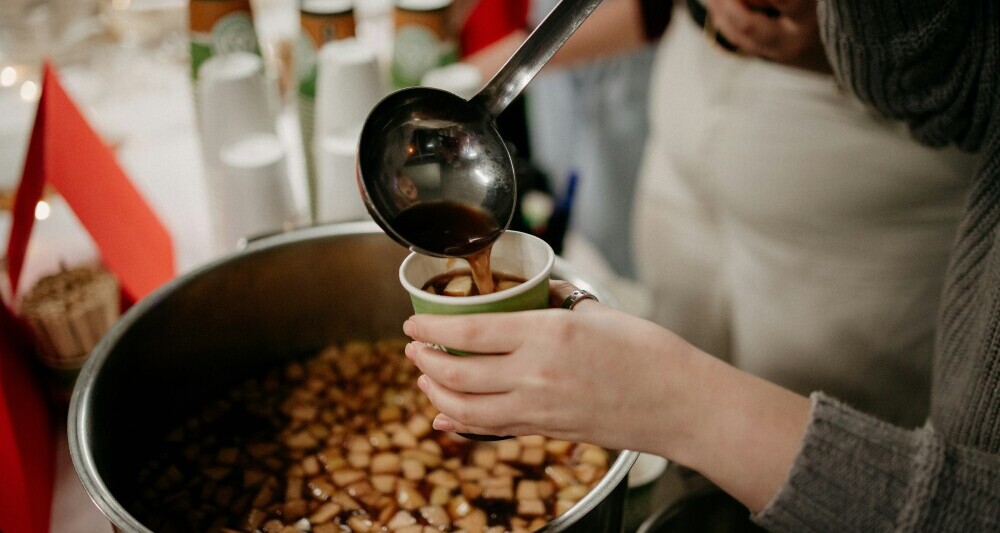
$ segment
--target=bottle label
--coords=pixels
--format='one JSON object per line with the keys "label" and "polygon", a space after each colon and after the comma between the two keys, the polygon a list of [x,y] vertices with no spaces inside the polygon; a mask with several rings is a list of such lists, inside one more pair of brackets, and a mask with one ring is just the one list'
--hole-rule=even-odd
{"label": "bottle label", "polygon": [[215,55],[241,51],[253,53],[259,53],[256,36],[250,11],[232,11],[216,20],[208,32],[191,31],[192,78],[197,79],[199,66],[205,61]]}

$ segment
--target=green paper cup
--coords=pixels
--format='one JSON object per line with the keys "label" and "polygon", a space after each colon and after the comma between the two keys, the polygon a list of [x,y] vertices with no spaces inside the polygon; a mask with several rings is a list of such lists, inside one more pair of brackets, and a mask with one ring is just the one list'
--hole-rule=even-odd
{"label": "green paper cup", "polygon": [[[465,297],[457,297],[432,294],[421,289],[432,278],[453,271],[468,270],[467,262],[460,260],[452,260],[411,253],[403,262],[399,270],[400,282],[409,293],[414,310],[418,314],[445,314],[449,315],[522,311],[547,308],[549,301],[549,281],[555,258],[552,248],[543,240],[528,234],[507,230],[494,245],[491,260],[492,272],[515,276],[527,280],[516,287],[490,294]],[[490,441],[506,439],[510,437],[463,434],[462,436],[475,440]],[[457,355],[468,355],[468,353],[445,348],[448,352]]]}
{"label": "green paper cup", "polygon": [[520,232],[506,231],[493,246],[491,265],[493,272],[516,276],[527,280],[516,287],[486,295],[455,297],[428,293],[421,288],[433,278],[451,271],[469,270],[467,262],[412,253],[404,260],[399,270],[400,282],[409,293],[414,310],[418,314],[464,314],[520,311],[547,308],[549,301],[549,281],[555,255],[551,247],[540,238]]}

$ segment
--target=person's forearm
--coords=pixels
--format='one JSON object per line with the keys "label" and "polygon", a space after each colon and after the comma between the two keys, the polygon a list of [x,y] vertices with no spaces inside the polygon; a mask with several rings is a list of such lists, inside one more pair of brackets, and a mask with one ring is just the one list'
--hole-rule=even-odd
{"label": "person's forearm", "polygon": [[753,510],[758,511],[766,505],[785,481],[800,447],[809,420],[810,404],[808,399],[741,371],[691,347],[690,352],[679,357],[666,356],[661,371],[665,378],[656,386],[664,390],[652,391],[652,395],[662,395],[657,412],[666,419],[648,424],[662,430],[653,432],[653,440],[643,446],[701,473]]}
{"label": "person's forearm", "polygon": [[[578,64],[618,55],[640,48],[646,44],[640,7],[636,0],[605,0],[554,56],[546,68],[568,67]],[[527,38],[527,31],[516,31],[490,46],[466,58],[467,62],[471,63],[479,69],[484,79],[490,79],[506,62]]]}

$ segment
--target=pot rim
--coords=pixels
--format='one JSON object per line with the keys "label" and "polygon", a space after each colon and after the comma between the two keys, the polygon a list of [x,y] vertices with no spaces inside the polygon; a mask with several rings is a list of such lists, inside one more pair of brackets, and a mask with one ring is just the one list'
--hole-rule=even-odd
{"label": "pot rim", "polygon": [[[354,236],[385,233],[373,222],[355,222],[309,227],[264,238],[249,244],[244,248],[209,262],[171,280],[138,302],[121,317],[95,346],[79,375],[72,396],[67,419],[67,434],[70,454],[75,471],[89,497],[114,526],[128,532],[153,533],[130,514],[108,489],[97,469],[87,437],[94,430],[91,426],[92,391],[94,382],[110,353],[133,324],[152,309],[196,279],[228,263],[242,260],[251,255],[308,241],[344,236]],[[591,511],[624,480],[638,456],[637,451],[621,450],[608,472],[601,481],[567,512],[548,523],[541,531],[553,530],[575,523]],[[614,306],[614,301],[607,292],[576,278],[571,268],[560,258],[556,258],[556,269],[581,288],[601,295],[604,301]]]}

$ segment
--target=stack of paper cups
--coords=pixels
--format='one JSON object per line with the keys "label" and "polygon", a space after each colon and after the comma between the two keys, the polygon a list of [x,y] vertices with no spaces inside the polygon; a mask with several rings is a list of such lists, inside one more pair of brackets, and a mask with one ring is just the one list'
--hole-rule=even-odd
{"label": "stack of paper cups", "polygon": [[[316,170],[312,150],[314,135],[314,125],[317,76],[317,59],[319,48],[328,41],[352,38],[356,35],[356,21],[354,11],[354,0],[300,0],[300,21],[301,29],[295,58],[298,81],[298,107],[303,146],[308,147],[305,151],[308,183],[314,183]],[[315,214],[314,196],[310,195],[310,211]]]}
{"label": "stack of paper cups", "polygon": [[222,148],[220,155],[221,164],[217,176],[215,205],[218,236],[222,243],[233,247],[241,240],[283,229],[295,209],[287,173],[287,163],[285,150],[279,138],[271,132],[251,135]]}
{"label": "stack of paper cups", "polygon": [[272,133],[276,131],[277,96],[270,90],[262,59],[258,55],[242,52],[213,56],[202,64],[199,72],[198,89],[200,100],[199,124],[203,151],[208,164],[217,164],[221,148],[254,133]]}
{"label": "stack of paper cups", "polygon": [[372,50],[356,39],[351,38],[327,43],[320,49],[318,61],[315,128],[316,136],[352,136],[360,131],[367,116],[384,94],[376,57]]}
{"label": "stack of paper cups", "polygon": [[232,248],[245,238],[282,229],[297,218],[290,188],[286,151],[276,133],[277,97],[265,75],[261,57],[240,52],[212,57],[203,63],[199,71],[198,90],[200,101],[199,126],[205,166],[206,183],[215,227],[216,244],[223,250]]}
{"label": "stack of paper cups", "polygon": [[315,136],[312,147],[316,173],[312,186],[316,222],[322,223],[363,219],[366,214],[355,180],[356,153],[360,132],[367,116],[384,94],[376,57],[372,50],[356,39],[345,39],[327,43],[321,48],[318,59]]}
{"label": "stack of paper cups", "polygon": [[348,137],[340,137],[328,136],[317,139],[314,148],[317,166],[317,205],[316,218],[318,223],[327,223],[359,220],[367,217],[367,212],[360,195],[355,176],[356,154],[359,139],[357,135]]}

